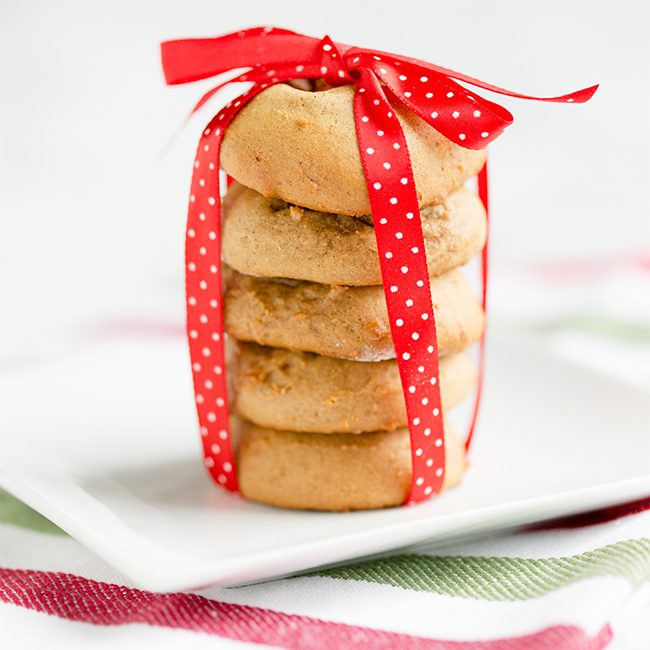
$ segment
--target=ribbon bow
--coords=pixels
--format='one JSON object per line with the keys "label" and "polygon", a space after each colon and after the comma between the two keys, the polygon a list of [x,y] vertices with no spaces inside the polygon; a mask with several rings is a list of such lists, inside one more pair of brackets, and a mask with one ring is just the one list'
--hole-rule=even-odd
{"label": "ribbon bow", "polygon": [[[327,36],[318,39],[280,28],[258,27],[208,39],[187,39],[164,42],[161,46],[163,68],[167,84],[184,84],[244,68],[242,72],[204,94],[193,109],[192,114],[228,83],[249,82],[251,87],[217,113],[202,133],[194,164],[186,236],[187,327],[197,409],[204,450],[205,463],[215,481],[234,493],[238,490],[231,442],[225,368],[221,283],[219,149],[227,125],[253,97],[271,85],[299,78],[324,80],[329,86],[355,85],[354,112],[358,142],[373,215],[388,314],[406,404],[413,468],[411,489],[406,503],[417,503],[440,491],[445,473],[445,452],[438,372],[436,331],[417,196],[405,138],[392,106],[402,104],[454,143],[469,149],[483,149],[514,121],[508,110],[466,89],[460,82],[513,98],[577,104],[590,100],[598,85],[557,97],[540,98],[509,91],[418,59],[336,43]],[[479,193],[487,209],[487,173],[485,168],[479,176]],[[471,441],[480,397],[480,382],[467,444]],[[483,302],[484,308],[487,252],[483,250]]]}

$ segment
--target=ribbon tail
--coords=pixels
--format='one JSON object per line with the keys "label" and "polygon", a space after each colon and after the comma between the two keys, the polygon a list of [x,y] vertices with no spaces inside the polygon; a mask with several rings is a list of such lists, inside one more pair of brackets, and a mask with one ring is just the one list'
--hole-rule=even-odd
{"label": "ribbon tail", "polygon": [[370,71],[361,73],[354,99],[354,111],[358,142],[369,195],[389,321],[405,400],[412,458],[412,483],[406,503],[411,504],[425,500],[442,489],[445,469],[445,442],[439,382],[438,353],[435,320],[418,202],[407,145],[401,126],[376,77]]}

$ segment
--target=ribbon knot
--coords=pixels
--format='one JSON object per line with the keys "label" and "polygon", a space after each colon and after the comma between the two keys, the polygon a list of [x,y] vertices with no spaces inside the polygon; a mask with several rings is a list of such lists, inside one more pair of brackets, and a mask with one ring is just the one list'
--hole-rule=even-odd
{"label": "ribbon knot", "polygon": [[320,72],[324,80],[328,85],[333,87],[350,84],[354,82],[352,76],[350,75],[344,58],[339,51],[336,45],[328,35],[324,36],[319,45],[322,52]]}

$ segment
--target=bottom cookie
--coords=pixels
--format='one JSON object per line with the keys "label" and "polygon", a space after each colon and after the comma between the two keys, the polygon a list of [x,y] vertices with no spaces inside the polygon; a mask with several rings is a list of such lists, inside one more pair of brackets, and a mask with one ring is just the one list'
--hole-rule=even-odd
{"label": "bottom cookie", "polygon": [[[232,426],[236,447],[237,475],[240,490],[243,496],[254,501],[285,508],[333,511],[342,511],[381,508],[403,504],[409,493],[412,471],[408,430],[404,428],[389,432],[378,432],[359,434],[321,434],[280,431],[259,427],[234,417]],[[443,490],[459,483],[465,467],[464,447],[448,429],[445,437],[446,463]]]}

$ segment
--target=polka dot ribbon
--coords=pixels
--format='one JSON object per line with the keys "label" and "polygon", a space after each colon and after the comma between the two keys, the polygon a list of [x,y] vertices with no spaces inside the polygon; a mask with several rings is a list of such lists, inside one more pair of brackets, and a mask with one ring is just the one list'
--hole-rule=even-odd
{"label": "polka dot ribbon", "polygon": [[[220,145],[227,126],[248,101],[269,86],[298,78],[323,79],[331,86],[355,84],[354,112],[359,149],[370,198],[390,325],[405,399],[412,454],[413,478],[407,504],[417,503],[441,491],[445,469],[444,431],[441,409],[435,321],[417,197],[407,145],[393,106],[402,106],[416,114],[449,139],[464,148],[483,149],[513,121],[512,115],[504,108],[467,90],[459,81],[500,94],[523,99],[570,103],[584,103],[595,93],[597,86],[554,98],[537,98],[509,91],[417,59],[335,43],[328,37],[317,39],[279,28],[259,27],[215,38],[168,41],[162,44],[163,67],[167,84],[182,84],[237,70],[245,70],[205,93],[191,112],[197,111],[219,90],[229,83],[249,83],[249,89],[218,112],[202,133],[194,163],[186,237],[186,273],[187,327],[196,403],[206,466],[216,482],[234,493],[238,490],[229,423],[229,408],[225,366],[221,266],[221,207],[219,168]],[[479,194],[487,209],[487,169],[479,174]],[[466,446],[470,443],[479,408],[480,382]],[[483,252],[483,306],[487,276],[487,246]],[[482,371],[483,347],[481,343],[480,376]]]}

